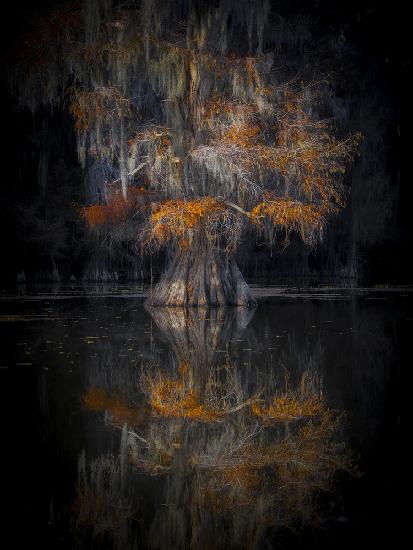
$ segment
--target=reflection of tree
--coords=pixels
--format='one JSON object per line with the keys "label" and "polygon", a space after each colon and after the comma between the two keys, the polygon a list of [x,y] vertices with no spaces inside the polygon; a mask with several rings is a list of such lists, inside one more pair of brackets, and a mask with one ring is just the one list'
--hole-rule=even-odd
{"label": "reflection of tree", "polygon": [[109,533],[113,539],[113,548],[137,548],[134,543],[133,531],[130,524],[136,509],[133,502],[133,486],[125,484],[126,464],[125,447],[122,448],[117,458],[110,454],[101,456],[87,464],[84,451],[80,456],[78,464],[78,483],[76,497],[72,508],[76,518],[76,527],[84,543],[90,536],[92,540],[99,537],[103,542]]}
{"label": "reflection of tree", "polygon": [[[151,547],[167,548],[167,540],[174,540],[172,547],[184,547],[183,541],[172,538],[176,513],[182,514],[182,525],[186,530],[187,547],[214,547],[214,541],[220,540],[219,548],[253,548],[259,541],[260,531],[270,527],[292,526],[298,522],[316,522],[316,499],[319,492],[329,490],[332,486],[335,472],[340,468],[349,469],[350,462],[337,440],[338,419],[326,412],[320,421],[297,426],[288,434],[283,430],[264,430],[258,425],[255,431],[239,422],[235,426],[223,425],[220,430],[208,430],[203,444],[186,448],[185,460],[171,466],[174,475],[169,476],[165,498],[166,506],[159,511],[151,532],[156,541]],[[185,514],[190,517],[190,521],[184,521]]]}
{"label": "reflection of tree", "polygon": [[[316,522],[319,495],[333,487],[336,471],[353,469],[352,461],[340,437],[342,416],[328,407],[321,390],[318,376],[314,369],[303,373],[298,383],[292,382],[286,372],[283,386],[271,381],[262,389],[253,372],[248,370],[249,380],[242,379],[239,367],[231,363],[229,354],[217,354],[237,331],[237,327],[247,326],[241,312],[220,310],[200,314],[194,310],[155,310],[154,319],[174,349],[174,359],[168,368],[149,366],[142,368],[139,385],[141,401],[134,405],[138,419],[133,416],[131,403],[122,403],[122,395],[111,396],[93,387],[83,399],[89,409],[105,411],[110,424],[119,429],[123,424],[120,457],[115,461],[95,461],[86,484],[84,469],[80,473],[80,488],[87,485],[90,489],[79,493],[81,499],[97,499],[95,485],[102,476],[108,479],[119,474],[124,480],[119,502],[127,493],[132,474],[137,469],[162,480],[162,506],[158,506],[147,533],[142,528],[137,535],[148,548],[249,548],[257,546],[265,530],[302,523]],[[116,523],[110,524],[106,512],[94,518],[104,529],[117,531]],[[103,485],[102,498],[110,505],[113,496]],[[136,507],[134,512],[125,506],[126,517],[138,517],[141,512]],[[79,516],[80,523],[91,522],[91,514]],[[83,503],[78,509],[89,510],[91,504]],[[216,355],[224,359],[222,366]],[[96,468],[102,470],[101,477],[96,472]],[[107,472],[111,463],[112,473]]]}
{"label": "reflection of tree", "polygon": [[221,351],[232,338],[236,338],[247,326],[254,314],[254,309],[244,308],[215,308],[208,310],[197,309],[163,308],[151,308],[147,308],[155,322],[169,342],[179,363],[187,363],[201,369],[212,363],[216,357],[215,352]]}

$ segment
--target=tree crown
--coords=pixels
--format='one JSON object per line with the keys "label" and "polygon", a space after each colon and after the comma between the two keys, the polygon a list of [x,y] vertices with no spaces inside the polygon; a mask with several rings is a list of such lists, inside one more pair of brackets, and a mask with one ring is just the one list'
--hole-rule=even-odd
{"label": "tree crown", "polygon": [[[26,76],[18,86],[20,102],[34,111],[40,107],[52,108],[60,103],[66,104],[74,119],[79,157],[89,181],[91,205],[82,208],[82,214],[91,227],[129,223],[131,218],[142,224],[141,241],[146,248],[158,247],[172,241],[185,248],[200,231],[211,241],[233,252],[245,222],[249,222],[266,233],[283,229],[287,235],[297,231],[306,242],[314,242],[321,234],[328,216],[344,206],[345,194],[342,182],[347,163],[354,159],[360,134],[340,137],[335,120],[328,114],[329,91],[326,79],[302,79],[276,67],[274,36],[277,20],[267,0],[255,2],[224,0],[212,7],[198,1],[122,2],[106,0],[62,2],[22,40],[16,74]],[[94,204],[98,188],[105,199],[103,204]]]}

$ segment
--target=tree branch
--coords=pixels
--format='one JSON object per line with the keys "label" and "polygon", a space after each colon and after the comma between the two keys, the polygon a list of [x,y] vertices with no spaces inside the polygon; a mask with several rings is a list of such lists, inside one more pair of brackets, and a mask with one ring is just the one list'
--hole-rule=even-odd
{"label": "tree branch", "polygon": [[[131,177],[135,175],[148,163],[145,162],[143,163],[142,163],[130,173],[126,174],[126,177]],[[117,179],[113,181],[108,185],[112,185],[120,182],[121,180],[121,178],[117,178]]]}
{"label": "tree branch", "polygon": [[238,211],[249,218],[250,218],[250,213],[234,203],[221,196],[218,196],[214,198],[219,202],[223,203],[232,208]]}

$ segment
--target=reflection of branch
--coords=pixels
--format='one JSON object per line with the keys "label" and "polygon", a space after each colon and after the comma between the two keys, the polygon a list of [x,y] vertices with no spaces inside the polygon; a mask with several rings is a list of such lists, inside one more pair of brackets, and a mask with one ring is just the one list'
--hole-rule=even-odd
{"label": "reflection of branch", "polygon": [[128,431],[128,435],[129,434],[133,436],[143,442],[149,446],[149,442],[144,438],[133,431]]}
{"label": "reflection of branch", "polygon": [[231,414],[240,410],[245,407],[250,405],[256,402],[262,402],[263,400],[258,397],[253,397],[236,406],[223,412],[220,412],[220,416]]}
{"label": "reflection of branch", "polygon": [[255,437],[261,430],[261,428],[257,425],[255,425],[250,433],[246,433],[248,434],[243,438],[242,438],[240,442],[236,447],[229,451],[228,455],[233,455],[233,454],[244,446],[245,446],[246,442],[251,439]]}

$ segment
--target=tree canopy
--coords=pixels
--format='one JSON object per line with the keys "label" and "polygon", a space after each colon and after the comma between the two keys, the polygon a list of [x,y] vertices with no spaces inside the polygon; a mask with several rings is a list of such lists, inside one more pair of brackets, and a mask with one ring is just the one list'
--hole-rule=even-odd
{"label": "tree canopy", "polygon": [[15,79],[20,104],[33,110],[66,106],[72,114],[76,131],[78,154],[91,190],[91,204],[82,208],[82,215],[92,228],[127,225],[133,220],[142,250],[153,250],[170,243],[185,249],[195,244],[201,232],[205,241],[222,250],[233,254],[245,226],[250,223],[271,240],[276,232],[282,230],[287,244],[289,232],[296,232],[310,245],[320,238],[329,215],[337,212],[345,203],[345,192],[342,182],[347,164],[354,159],[360,134],[345,135],[332,114],[328,78],[324,75],[310,76],[293,73],[277,55],[277,42],[280,32],[279,21],[268,0],[223,0],[211,4],[195,0],[133,1],[96,0],[74,1],[60,3],[21,40]]}

